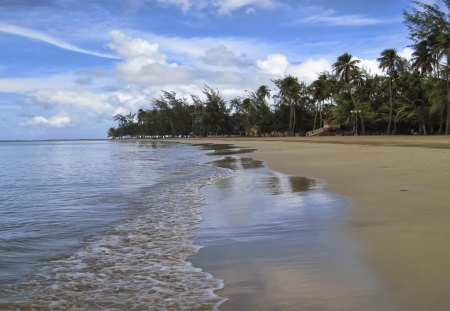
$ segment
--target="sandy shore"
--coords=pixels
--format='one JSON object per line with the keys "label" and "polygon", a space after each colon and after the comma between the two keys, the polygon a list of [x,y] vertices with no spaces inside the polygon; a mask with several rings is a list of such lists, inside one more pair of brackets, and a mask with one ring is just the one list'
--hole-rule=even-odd
{"label": "sandy shore", "polygon": [[351,219],[348,225],[348,230],[361,241],[365,247],[362,256],[379,276],[391,298],[407,310],[450,310],[450,231],[450,137],[410,137],[328,137],[306,138],[237,138],[197,139],[181,140],[181,142],[200,143],[226,143],[259,149],[250,156],[265,161],[270,168],[286,174],[315,177],[325,181],[329,190],[351,198]]}

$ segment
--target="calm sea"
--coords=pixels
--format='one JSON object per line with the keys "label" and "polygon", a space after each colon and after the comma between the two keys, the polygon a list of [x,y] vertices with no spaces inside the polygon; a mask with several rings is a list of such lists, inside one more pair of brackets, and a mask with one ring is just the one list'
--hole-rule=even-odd
{"label": "calm sea", "polygon": [[358,244],[343,233],[347,225],[347,199],[324,191],[320,182],[306,178],[284,175],[271,171],[260,161],[237,157],[232,154],[246,151],[218,145],[195,146],[184,144],[152,142],[76,141],[53,141],[49,142],[0,142],[0,306],[0,310],[213,310],[220,308],[226,310],[342,310],[392,310],[379,305],[384,296],[372,274],[357,257]]}
{"label": "calm sea", "polygon": [[223,286],[222,281],[192,266],[187,259],[199,250],[191,236],[191,230],[199,225],[203,198],[199,191],[201,187],[229,174],[229,170],[204,164],[212,159],[197,147],[181,144],[147,143],[123,143],[103,141],[57,141],[53,142],[0,142],[0,273],[0,309],[31,306],[59,309],[100,310],[176,310],[193,308],[213,310],[223,300],[212,291]]}

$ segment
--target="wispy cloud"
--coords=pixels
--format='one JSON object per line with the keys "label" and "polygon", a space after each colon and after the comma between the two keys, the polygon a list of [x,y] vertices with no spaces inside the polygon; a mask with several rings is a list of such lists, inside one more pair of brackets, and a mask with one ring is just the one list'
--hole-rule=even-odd
{"label": "wispy cloud", "polygon": [[357,14],[353,15],[338,15],[336,11],[332,10],[327,10],[323,12],[315,15],[309,16],[298,21],[298,22],[302,23],[321,24],[333,25],[338,26],[359,26],[372,25],[384,23],[387,21],[381,19],[375,18],[365,17]]}
{"label": "wispy cloud", "polygon": [[234,10],[236,10],[245,7],[247,8],[246,13],[250,13],[256,8],[261,8],[265,9],[272,8],[276,6],[279,0],[219,0],[210,2],[202,0],[157,0],[160,2],[179,6],[183,11],[187,11],[191,9],[205,9],[212,8],[217,10],[221,14],[227,14]]}
{"label": "wispy cloud", "polygon": [[248,9],[252,9],[253,7],[257,7],[266,9],[275,7],[277,1],[273,0],[223,0],[221,1],[217,1],[217,5],[219,9],[219,13],[227,13],[233,10],[238,9],[242,7],[248,7]]}
{"label": "wispy cloud", "polygon": [[41,41],[60,48],[66,50],[98,57],[114,59],[119,59],[119,57],[110,54],[102,53],[81,48],[72,44],[63,41],[57,38],[51,36],[45,33],[41,32],[31,29],[10,24],[0,23],[0,32],[11,34],[35,40]]}

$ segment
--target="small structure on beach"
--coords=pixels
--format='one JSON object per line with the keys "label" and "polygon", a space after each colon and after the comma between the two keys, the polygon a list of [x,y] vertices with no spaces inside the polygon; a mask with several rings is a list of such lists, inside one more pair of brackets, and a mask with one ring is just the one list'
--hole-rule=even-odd
{"label": "small structure on beach", "polygon": [[323,122],[323,127],[306,132],[306,136],[326,136],[339,135],[341,132],[340,128],[340,124],[334,124],[331,119],[324,119]]}

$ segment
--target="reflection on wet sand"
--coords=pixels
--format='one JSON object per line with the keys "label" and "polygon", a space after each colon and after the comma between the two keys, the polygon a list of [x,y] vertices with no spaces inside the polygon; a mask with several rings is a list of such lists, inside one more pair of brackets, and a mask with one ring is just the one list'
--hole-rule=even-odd
{"label": "reflection on wet sand", "polygon": [[291,187],[293,193],[302,192],[309,190],[313,188],[317,185],[317,181],[314,180],[309,178],[296,176],[291,176],[290,175],[289,180]]}
{"label": "reflection on wet sand", "polygon": [[223,156],[241,154],[254,152],[257,149],[245,148],[237,147],[232,145],[226,144],[196,144],[197,147],[198,145],[201,149],[206,150],[210,150],[212,151],[208,153],[208,155],[217,156]]}
{"label": "reflection on wet sand", "polygon": [[[317,180],[305,177],[297,176],[288,176],[290,177],[275,175],[269,175],[261,178],[261,182],[270,194],[277,195],[285,193],[298,193],[307,191],[315,188],[318,184]],[[239,158],[231,156],[226,156],[225,158],[211,162],[216,166],[229,169],[236,171],[242,169],[257,169],[264,168],[264,163],[265,162],[246,157]]]}
{"label": "reflection on wet sand", "polygon": [[231,156],[227,156],[222,159],[213,162],[213,164],[219,167],[226,168],[234,170],[243,169],[249,169],[260,168],[264,166],[264,163],[261,161],[255,160],[251,158],[236,158]]}
{"label": "reflection on wet sand", "polygon": [[321,191],[317,181],[303,177],[291,177],[268,170],[263,163],[246,158],[228,157],[214,163],[219,166],[235,170],[236,174],[204,189],[207,206],[203,211],[204,223],[194,232],[198,244],[206,246],[192,260],[193,264],[224,280],[225,288],[217,293],[229,299],[220,309],[228,310],[397,310],[386,300],[383,290],[367,267],[355,256],[359,245],[341,230],[347,223],[346,207],[348,203],[343,197]]}

